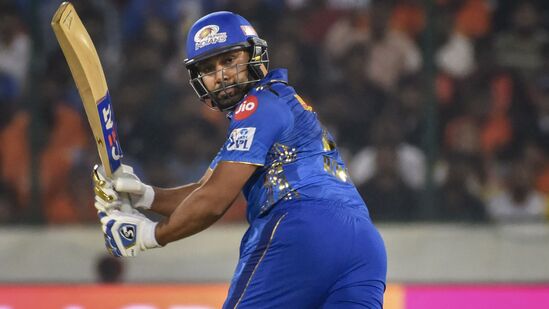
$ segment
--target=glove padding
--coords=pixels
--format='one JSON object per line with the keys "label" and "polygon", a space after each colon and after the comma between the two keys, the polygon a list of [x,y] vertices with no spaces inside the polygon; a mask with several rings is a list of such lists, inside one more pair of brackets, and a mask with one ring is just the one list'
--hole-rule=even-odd
{"label": "glove padding", "polygon": [[136,211],[130,214],[116,210],[112,210],[109,214],[100,211],[98,214],[101,222],[105,240],[105,244],[110,254],[116,257],[126,256],[136,256],[139,252],[154,248],[161,247],[156,240],[155,233],[155,228],[157,223],[150,220],[142,214]]}
{"label": "glove padding", "polygon": [[[94,167],[94,181],[96,181],[96,187],[99,180],[105,189],[103,192],[107,195],[107,199],[103,198],[104,196],[96,191],[96,203],[101,204],[98,206],[105,206],[109,209],[118,206],[115,204],[109,205],[114,201],[108,200],[108,196],[116,196],[111,192],[118,193],[128,193],[131,206],[137,208],[150,209],[154,198],[154,189],[149,185],[142,183],[139,178],[135,175],[131,166],[122,164],[120,168],[112,175],[112,180],[106,177],[102,166],[98,166]],[[102,211],[99,207],[98,211]]]}
{"label": "glove padding", "polygon": [[140,179],[135,175],[131,166],[122,164],[122,168],[115,173],[113,178],[115,191],[129,193],[130,200],[133,207],[145,209],[150,209],[153,202],[155,193],[152,186],[142,183]]}

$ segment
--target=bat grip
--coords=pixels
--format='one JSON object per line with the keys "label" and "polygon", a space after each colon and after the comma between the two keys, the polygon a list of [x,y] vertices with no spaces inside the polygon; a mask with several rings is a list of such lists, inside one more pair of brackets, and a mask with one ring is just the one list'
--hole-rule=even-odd
{"label": "bat grip", "polygon": [[[120,210],[125,213],[131,213],[135,210],[131,207],[131,203],[129,193],[127,193],[119,192],[119,198],[121,199],[122,203]],[[114,177],[114,174],[120,174],[122,171],[122,167],[119,167],[117,170],[112,173],[113,174],[108,176],[110,177]]]}
{"label": "bat grip", "polygon": [[121,211],[125,213],[130,213],[134,212],[134,210],[131,206],[129,194],[127,193],[119,193],[119,195],[123,203],[122,204],[120,208]]}

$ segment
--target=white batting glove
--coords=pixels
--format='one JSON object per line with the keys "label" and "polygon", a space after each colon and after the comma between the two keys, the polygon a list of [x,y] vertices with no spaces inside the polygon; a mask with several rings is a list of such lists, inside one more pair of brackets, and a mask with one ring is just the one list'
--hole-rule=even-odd
{"label": "white batting glove", "polygon": [[113,180],[115,191],[128,193],[132,206],[138,208],[147,209],[147,210],[151,208],[155,194],[152,186],[142,183],[140,179],[135,175],[131,166],[122,164],[121,168],[113,175]]}
{"label": "white batting glove", "polygon": [[[94,182],[96,178],[102,181],[107,190],[103,190],[107,196],[113,196],[112,192],[107,189],[114,189],[115,193],[128,193],[131,206],[137,208],[150,209],[155,195],[154,190],[152,187],[141,182],[139,178],[135,175],[131,166],[123,164],[112,176],[112,180],[106,177],[102,166],[98,166],[94,167]],[[103,196],[96,191],[96,202],[100,202],[106,200],[103,198],[97,199],[98,195]]]}
{"label": "white batting glove", "polygon": [[155,236],[155,228],[157,224],[138,212],[131,214],[125,213],[114,209],[111,213],[99,212],[98,214],[101,222],[105,240],[105,244],[109,252],[116,257],[122,257],[135,256],[142,251],[154,248],[161,247],[158,243]]}

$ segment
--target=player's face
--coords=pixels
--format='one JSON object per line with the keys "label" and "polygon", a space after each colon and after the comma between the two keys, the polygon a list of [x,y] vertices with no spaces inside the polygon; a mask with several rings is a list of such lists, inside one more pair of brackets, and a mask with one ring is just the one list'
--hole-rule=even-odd
{"label": "player's face", "polygon": [[246,88],[241,85],[248,81],[248,63],[250,59],[249,53],[244,50],[237,50],[221,54],[217,56],[204,60],[197,64],[197,68],[204,84],[221,108],[233,105],[239,101],[244,96]]}

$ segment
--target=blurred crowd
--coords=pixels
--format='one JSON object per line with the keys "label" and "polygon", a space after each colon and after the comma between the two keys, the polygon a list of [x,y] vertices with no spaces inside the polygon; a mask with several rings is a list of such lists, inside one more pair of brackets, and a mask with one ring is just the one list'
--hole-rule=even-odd
{"label": "blurred crowd", "polygon": [[[544,222],[547,218],[549,186],[549,1],[476,0],[186,0],[100,0],[74,2],[102,60],[115,111],[125,162],[132,165],[144,181],[159,186],[171,186],[198,180],[225,139],[227,122],[222,113],[212,111],[199,102],[188,83],[188,75],[183,65],[186,32],[195,20],[213,10],[231,10],[250,20],[262,38],[268,40],[271,66],[288,68],[290,82],[312,107],[335,136],[356,185],[365,199],[374,221],[497,222]],[[98,158],[76,88],[49,24],[60,1],[0,0],[0,217],[0,223],[28,223],[33,218],[48,224],[95,222],[90,172]],[[226,221],[244,220],[242,200],[227,215]]]}

